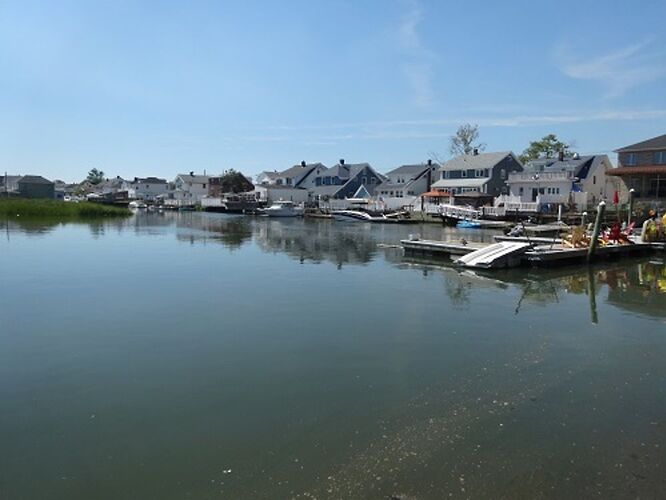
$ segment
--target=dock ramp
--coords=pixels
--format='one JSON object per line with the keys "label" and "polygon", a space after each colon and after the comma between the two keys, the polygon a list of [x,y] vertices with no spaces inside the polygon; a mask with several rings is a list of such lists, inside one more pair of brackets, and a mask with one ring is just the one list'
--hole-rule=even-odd
{"label": "dock ramp", "polygon": [[516,242],[502,241],[487,246],[467,254],[459,258],[456,263],[466,267],[481,268],[515,267],[520,263],[521,257],[532,245],[526,242]]}

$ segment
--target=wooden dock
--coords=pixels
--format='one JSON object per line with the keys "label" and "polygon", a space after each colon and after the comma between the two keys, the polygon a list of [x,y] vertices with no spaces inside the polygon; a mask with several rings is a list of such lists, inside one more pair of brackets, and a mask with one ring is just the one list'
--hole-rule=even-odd
{"label": "wooden dock", "polygon": [[[526,251],[518,261],[519,265],[537,266],[568,265],[583,263],[587,262],[587,248],[571,248],[563,246],[560,242],[549,240],[539,242],[531,241],[534,246]],[[401,245],[405,251],[411,254],[449,258],[465,255],[488,246],[490,244],[470,242],[465,245],[461,242],[451,241],[416,240],[401,240]],[[614,259],[639,255],[647,255],[655,253],[663,253],[666,249],[666,245],[662,243],[637,243],[629,245],[614,245],[597,247],[594,257],[595,260]],[[516,238],[512,240],[527,242],[527,238]],[[505,240],[510,238],[500,238]]]}

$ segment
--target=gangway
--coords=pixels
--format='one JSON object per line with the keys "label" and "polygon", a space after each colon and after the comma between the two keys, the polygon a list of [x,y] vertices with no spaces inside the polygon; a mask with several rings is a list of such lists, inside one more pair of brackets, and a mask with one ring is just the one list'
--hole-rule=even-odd
{"label": "gangway", "polygon": [[459,258],[455,263],[466,267],[479,268],[517,267],[520,264],[522,256],[532,245],[527,242],[516,242],[503,241],[487,246],[467,254]]}

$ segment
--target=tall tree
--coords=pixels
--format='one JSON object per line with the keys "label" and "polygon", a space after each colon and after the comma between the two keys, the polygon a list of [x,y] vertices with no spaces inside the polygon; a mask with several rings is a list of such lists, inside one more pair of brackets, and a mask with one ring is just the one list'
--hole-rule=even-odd
{"label": "tall tree", "polygon": [[96,168],[92,168],[89,172],[87,177],[86,180],[95,185],[99,184],[100,183],[104,180],[104,172]]}
{"label": "tall tree", "polygon": [[553,158],[561,151],[567,156],[573,154],[570,144],[567,144],[557,138],[555,134],[548,134],[539,140],[530,142],[529,146],[522,153],[519,158],[522,163],[526,163],[539,158]]}
{"label": "tall tree", "polygon": [[450,139],[450,146],[449,148],[451,155],[456,156],[472,153],[474,149],[481,150],[485,149],[485,144],[477,143],[479,135],[478,126],[467,123],[460,126],[455,134]]}
{"label": "tall tree", "polygon": [[227,193],[240,193],[250,191],[254,188],[253,184],[241,173],[232,169],[228,169],[221,177],[220,183],[222,192]]}

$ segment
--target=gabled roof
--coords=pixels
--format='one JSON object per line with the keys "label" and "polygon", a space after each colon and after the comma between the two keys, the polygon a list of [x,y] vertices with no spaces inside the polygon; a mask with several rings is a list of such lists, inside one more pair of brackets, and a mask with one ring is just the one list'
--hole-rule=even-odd
{"label": "gabled roof", "polygon": [[[157,177],[137,178],[135,177],[133,181],[132,180],[132,184],[143,183],[164,184],[168,183],[165,179],[155,178]],[[188,176],[189,178],[189,173]]]}
{"label": "gabled roof", "polygon": [[194,174],[195,175],[189,174],[178,174],[177,177],[180,177],[184,181],[201,184],[210,182],[209,181],[210,176],[206,175],[200,175]]}
{"label": "gabled roof", "polygon": [[4,185],[5,184],[5,180],[6,178],[7,184],[9,184],[17,183],[23,176],[19,175],[10,175],[4,176],[6,175],[1,175],[0,178],[0,185]]}
{"label": "gabled roof", "polygon": [[31,175],[27,175],[22,177],[21,178],[18,182],[20,184],[24,183],[35,184],[42,184],[46,185],[49,184],[53,184],[53,182],[41,176]]}
{"label": "gabled roof", "polygon": [[468,169],[479,169],[492,168],[503,160],[508,156],[513,154],[512,152],[507,151],[503,152],[480,153],[476,155],[472,154],[461,155],[445,162],[439,169],[441,171],[446,171]]}
{"label": "gabled roof", "polygon": [[430,168],[439,168],[440,164],[433,163],[432,165],[424,164],[403,165],[397,168],[386,173],[385,176],[389,177],[393,175],[408,175],[412,177],[410,178],[415,178],[419,177]]}
{"label": "gabled roof", "polygon": [[525,166],[523,172],[528,173],[573,171],[574,175],[582,179],[586,178],[588,173],[593,170],[605,159],[607,159],[607,155],[587,155],[589,156],[569,157],[561,161],[557,158],[539,159],[528,162]]}
{"label": "gabled roof", "polygon": [[666,149],[666,134],[656,137],[624,147],[616,150],[617,153],[624,152],[629,152],[647,150],[653,150]]}
{"label": "gabled roof", "polygon": [[257,178],[258,178],[263,175],[264,177],[265,175],[268,179],[273,180],[277,179],[280,175],[278,172],[270,171],[264,171],[259,174],[258,174]]}

